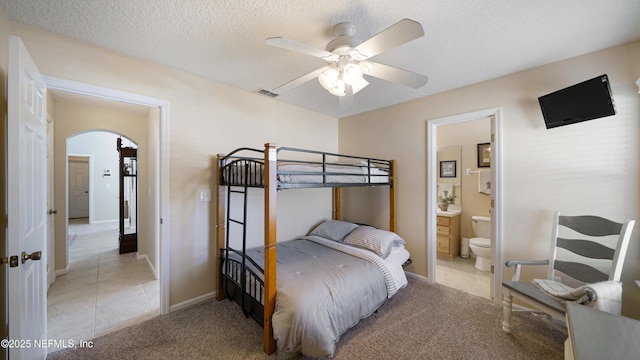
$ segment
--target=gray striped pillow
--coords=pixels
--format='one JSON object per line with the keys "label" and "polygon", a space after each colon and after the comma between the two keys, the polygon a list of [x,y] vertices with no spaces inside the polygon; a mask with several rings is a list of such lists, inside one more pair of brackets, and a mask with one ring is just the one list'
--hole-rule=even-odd
{"label": "gray striped pillow", "polygon": [[360,226],[347,235],[343,242],[355,246],[371,250],[381,257],[385,259],[393,248],[405,244],[404,240],[394,232],[378,229],[368,226]]}
{"label": "gray striped pillow", "polygon": [[342,242],[345,237],[355,229],[359,226],[353,223],[337,220],[327,220],[314,228],[309,234],[325,238],[331,240],[335,241]]}

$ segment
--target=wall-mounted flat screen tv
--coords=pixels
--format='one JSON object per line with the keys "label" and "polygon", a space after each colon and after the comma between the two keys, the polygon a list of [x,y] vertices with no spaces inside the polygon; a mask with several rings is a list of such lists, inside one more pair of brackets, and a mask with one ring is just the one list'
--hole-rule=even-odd
{"label": "wall-mounted flat screen tv", "polygon": [[608,116],[616,114],[607,74],[604,74],[597,77],[551,93],[538,98],[547,129]]}

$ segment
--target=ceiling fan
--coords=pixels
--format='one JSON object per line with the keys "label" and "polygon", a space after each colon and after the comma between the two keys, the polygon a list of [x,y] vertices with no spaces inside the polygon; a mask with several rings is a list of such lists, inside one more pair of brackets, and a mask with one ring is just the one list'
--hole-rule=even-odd
{"label": "ceiling fan", "polygon": [[353,104],[353,95],[369,84],[363,75],[371,76],[414,88],[419,88],[425,85],[428,80],[426,76],[394,67],[371,61],[370,58],[383,52],[423,36],[424,32],[420,23],[409,19],[404,19],[364,41],[354,38],[355,26],[351,23],[345,22],[337,24],[334,28],[335,38],[327,44],[325,50],[289,39],[281,37],[274,37],[266,39],[266,44],[309,55],[320,58],[326,61],[327,65],[313,71],[274,89],[272,93],[279,95],[317,77],[321,85],[330,93],[340,97],[340,105],[346,107]]}

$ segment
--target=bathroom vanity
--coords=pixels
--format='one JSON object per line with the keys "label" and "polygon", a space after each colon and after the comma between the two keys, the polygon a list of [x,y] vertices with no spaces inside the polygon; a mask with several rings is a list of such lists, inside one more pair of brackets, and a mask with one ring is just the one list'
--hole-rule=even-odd
{"label": "bathroom vanity", "polygon": [[460,254],[460,225],[461,211],[457,210],[451,211],[443,211],[437,210],[437,257],[445,258],[452,260]]}

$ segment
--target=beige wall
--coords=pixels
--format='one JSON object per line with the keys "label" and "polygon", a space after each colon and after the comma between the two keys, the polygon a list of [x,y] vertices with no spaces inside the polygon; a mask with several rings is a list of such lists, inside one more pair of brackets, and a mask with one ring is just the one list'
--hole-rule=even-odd
{"label": "beige wall", "polygon": [[[618,220],[639,219],[639,140],[640,96],[634,82],[640,75],[640,42],[635,42],[477,84],[340,120],[340,151],[397,159],[399,172],[398,201],[399,234],[406,239],[414,262],[408,270],[423,276],[427,276],[426,215],[426,120],[497,107],[503,107],[502,131],[503,161],[503,239],[505,259],[528,259],[543,258],[547,255],[552,213],[557,209],[567,214],[599,214]],[[609,75],[618,113],[614,116],[546,131],[536,97],[604,73]],[[623,314],[640,319],[640,291],[633,281],[640,278],[640,248],[638,237],[640,230],[635,229],[623,273],[624,291]],[[527,270],[522,277],[528,279],[545,274]],[[511,278],[512,270],[505,268],[505,277]]]}
{"label": "beige wall", "polygon": [[[11,33],[20,36],[41,72],[46,75],[134,93],[168,101],[170,112],[169,128],[170,188],[168,225],[170,229],[170,306],[213,292],[216,268],[215,263],[214,214],[215,198],[209,203],[198,202],[198,190],[212,188],[212,162],[216,154],[224,153],[241,146],[263,147],[264,142],[272,142],[279,145],[337,151],[337,119],[302,109],[257,95],[235,89],[194,76],[23,26],[11,23]],[[279,218],[278,233],[282,239],[300,234],[300,228],[306,231],[322,217],[330,217],[330,199],[323,191],[307,193],[291,191],[279,197],[279,207],[287,205]],[[305,208],[306,211],[287,217],[286,210],[292,214],[295,208]],[[321,211],[307,204],[322,205]]]}

